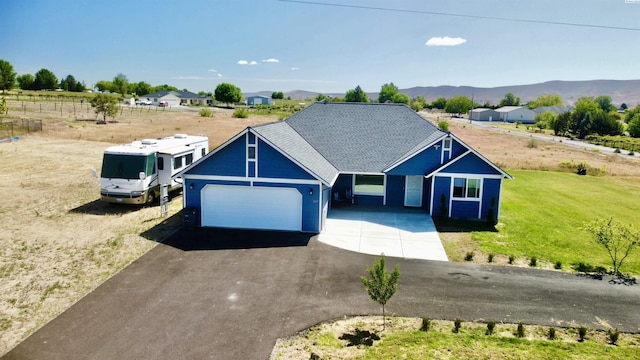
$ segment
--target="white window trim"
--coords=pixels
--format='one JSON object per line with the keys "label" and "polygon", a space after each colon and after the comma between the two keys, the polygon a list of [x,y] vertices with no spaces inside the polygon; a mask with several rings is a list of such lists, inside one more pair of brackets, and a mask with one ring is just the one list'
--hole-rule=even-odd
{"label": "white window trim", "polygon": [[[247,172],[245,174],[248,178],[250,173],[249,170],[252,165],[254,172],[254,177],[258,177],[258,169],[257,165],[258,153],[258,142],[256,137],[253,144],[249,143],[249,132],[246,137],[246,167],[245,171]],[[249,158],[249,148],[254,148],[254,158]]]}
{"label": "white window trim", "polygon": [[[352,183],[353,195],[374,196],[378,196],[383,198],[383,205],[386,205],[386,193],[387,179],[387,175],[385,174],[370,174],[362,173],[356,174],[354,173],[352,177]],[[357,192],[356,189],[356,175],[365,175],[382,176],[383,178],[383,186],[382,193],[377,193]]]}
{"label": "white window trim", "polygon": [[[441,156],[441,164],[444,164],[444,162],[450,160],[452,155],[451,156],[452,152],[453,138],[449,136],[448,136],[442,139],[441,149],[442,147]],[[449,142],[449,147],[445,147],[446,140],[450,141]],[[446,157],[445,155],[446,152]]]}
{"label": "white window trim", "polygon": [[[451,181],[450,196],[452,200],[461,201],[473,201],[477,202],[481,201],[482,196],[483,184],[483,179],[479,177],[472,177],[459,176],[455,177],[451,177]],[[464,197],[453,197],[455,179],[464,179],[465,181]],[[468,184],[469,180],[478,180],[478,197],[468,197]]]}

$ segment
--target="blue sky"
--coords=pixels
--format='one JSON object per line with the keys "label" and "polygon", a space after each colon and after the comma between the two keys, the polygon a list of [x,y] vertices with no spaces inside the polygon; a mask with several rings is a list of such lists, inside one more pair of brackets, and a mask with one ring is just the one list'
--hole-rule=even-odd
{"label": "blue sky", "polygon": [[[640,79],[640,31],[488,19],[481,17],[542,21],[640,29],[640,0],[538,0],[534,1],[420,0],[381,1],[377,0],[318,0],[307,3],[272,0],[187,0],[183,1],[57,0],[0,0],[0,58],[10,62],[18,74],[31,73],[45,67],[61,78],[70,74],[90,86],[101,80],[111,80],[119,73],[125,74],[130,82],[144,81],[153,85],[167,84],[193,91],[213,91],[220,82],[233,83],[244,92],[305,90],[324,93],[343,92],[359,85],[367,92],[378,92],[382,84],[392,82],[401,89],[417,86],[462,85],[485,87],[526,84],[555,80]],[[318,5],[314,3],[336,4],[349,6]]]}

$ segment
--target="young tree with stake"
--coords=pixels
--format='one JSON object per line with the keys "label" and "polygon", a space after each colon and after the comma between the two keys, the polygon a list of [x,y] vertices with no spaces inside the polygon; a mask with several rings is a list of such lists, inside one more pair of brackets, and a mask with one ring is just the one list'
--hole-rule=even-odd
{"label": "young tree with stake", "polygon": [[391,274],[386,271],[385,257],[383,256],[375,262],[372,268],[367,267],[366,271],[370,277],[370,279],[364,276],[360,278],[371,299],[382,305],[383,319],[383,332],[386,328],[385,315],[385,306],[388,301],[395,293],[398,287],[397,283],[400,276],[400,272],[397,264]]}

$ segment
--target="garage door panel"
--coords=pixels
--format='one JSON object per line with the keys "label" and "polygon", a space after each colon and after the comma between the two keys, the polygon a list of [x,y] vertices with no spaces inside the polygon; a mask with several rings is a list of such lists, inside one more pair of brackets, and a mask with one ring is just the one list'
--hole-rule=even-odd
{"label": "garage door panel", "polygon": [[296,189],[279,187],[255,187],[241,186],[207,185],[202,191],[202,216],[201,220],[202,226],[236,228],[302,231],[302,196]]}

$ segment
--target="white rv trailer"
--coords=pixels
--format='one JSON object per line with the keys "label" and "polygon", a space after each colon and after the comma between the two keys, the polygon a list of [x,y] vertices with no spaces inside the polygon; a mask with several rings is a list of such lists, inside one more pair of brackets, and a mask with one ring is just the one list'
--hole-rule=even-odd
{"label": "white rv trailer", "polygon": [[204,136],[194,136],[183,134],[177,134],[169,137],[154,139],[145,139],[127,144],[109,147],[104,151],[100,182],[101,201],[113,203],[138,204],[153,203],[158,197],[160,193],[160,186],[166,184],[170,191],[180,188],[182,184],[176,181],[176,175],[182,170],[205,155],[208,151],[208,138]]}

